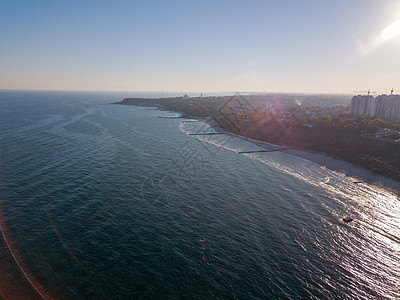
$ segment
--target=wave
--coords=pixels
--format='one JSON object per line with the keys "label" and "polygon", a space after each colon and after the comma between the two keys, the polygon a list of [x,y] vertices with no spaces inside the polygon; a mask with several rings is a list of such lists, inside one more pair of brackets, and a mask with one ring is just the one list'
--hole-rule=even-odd
{"label": "wave", "polygon": [[[321,186],[320,182],[330,181],[332,177],[341,176],[338,173],[328,169],[316,163],[294,155],[282,152],[275,152],[271,153],[250,153],[240,154],[249,158],[260,162],[268,166],[290,175],[315,186]],[[208,124],[201,121],[197,122],[181,122],[179,126],[180,131],[189,136],[198,140],[203,141],[218,147],[237,153],[244,151],[249,151],[266,150],[264,148],[244,139],[229,134],[215,135],[193,135],[191,134],[206,133],[214,133],[216,132],[213,127]],[[266,145],[271,145],[271,149],[277,146],[275,145],[266,143],[262,143]],[[289,162],[293,162],[295,167],[287,162],[289,157]],[[313,169],[310,171],[310,167]]]}
{"label": "wave", "polygon": [[[274,152],[272,153],[252,153],[242,154],[250,159],[261,163],[280,172],[287,174],[295,178],[312,186],[320,188],[327,192],[330,198],[330,201],[316,197],[315,201],[319,203],[329,214],[334,215],[336,219],[340,220],[344,216],[337,213],[337,206],[340,205],[342,213],[352,215],[361,220],[366,220],[365,212],[368,211],[367,215],[370,216],[372,211],[376,210],[380,220],[388,220],[386,224],[381,222],[375,230],[382,232],[393,241],[398,242],[400,239],[396,237],[400,234],[397,221],[391,223],[388,219],[393,218],[397,219],[400,214],[400,203],[395,195],[385,190],[366,183],[358,184],[354,184],[355,179],[340,172],[329,169],[316,163],[295,155],[281,152]],[[260,150],[265,149],[246,140],[230,135],[211,135],[203,136],[189,135],[195,133],[202,132],[207,133],[216,131],[208,124],[200,121],[198,122],[181,122],[179,126],[180,131],[189,136],[198,140],[226,150],[234,152]]]}

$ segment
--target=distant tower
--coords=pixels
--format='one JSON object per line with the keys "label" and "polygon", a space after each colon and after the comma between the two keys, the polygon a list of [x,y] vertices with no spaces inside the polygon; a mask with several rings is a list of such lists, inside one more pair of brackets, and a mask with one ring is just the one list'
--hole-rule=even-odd
{"label": "distant tower", "polygon": [[392,87],[391,91],[391,95],[393,95],[394,89]]}
{"label": "distant tower", "polygon": [[370,90],[369,88],[367,95],[370,95]]}

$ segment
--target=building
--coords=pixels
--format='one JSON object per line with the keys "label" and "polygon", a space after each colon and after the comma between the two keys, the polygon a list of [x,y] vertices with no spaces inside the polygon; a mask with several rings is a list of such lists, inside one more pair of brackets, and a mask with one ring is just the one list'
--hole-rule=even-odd
{"label": "building", "polygon": [[376,104],[376,100],[373,96],[369,95],[357,95],[359,96],[354,96],[351,101],[350,111],[353,116],[365,116],[374,115],[375,111]]}
{"label": "building", "polygon": [[377,117],[384,119],[390,119],[392,120],[400,118],[400,95],[392,95],[394,94],[388,95],[384,94],[379,96],[376,99],[376,107],[374,116]]}
{"label": "building", "polygon": [[359,95],[355,96],[351,99],[350,112],[353,116],[373,116],[378,118],[394,120],[400,118],[400,95],[393,95],[393,89],[390,95],[383,94],[375,98],[370,95]]}

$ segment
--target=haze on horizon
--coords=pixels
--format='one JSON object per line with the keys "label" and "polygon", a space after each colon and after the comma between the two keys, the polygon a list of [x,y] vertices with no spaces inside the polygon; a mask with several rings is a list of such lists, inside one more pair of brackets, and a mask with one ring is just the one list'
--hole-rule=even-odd
{"label": "haze on horizon", "polygon": [[391,88],[400,94],[400,2],[393,0],[347,0],[324,1],[315,0],[295,1],[177,1],[54,1],[0,0],[0,89],[89,90],[98,90],[216,92],[238,91],[261,92],[349,93],[370,89],[382,93],[389,93]]}

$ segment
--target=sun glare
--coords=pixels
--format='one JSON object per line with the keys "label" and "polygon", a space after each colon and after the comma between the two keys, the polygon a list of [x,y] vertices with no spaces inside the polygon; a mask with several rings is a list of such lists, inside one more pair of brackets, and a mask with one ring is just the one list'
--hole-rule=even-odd
{"label": "sun glare", "polygon": [[393,23],[385,28],[375,39],[370,41],[369,43],[365,43],[358,39],[357,40],[360,49],[364,55],[366,55],[383,44],[394,38],[398,36],[400,36],[400,19],[399,19]]}
{"label": "sun glare", "polygon": [[399,35],[400,35],[400,19],[398,20],[383,30],[381,37],[385,40],[387,40],[395,37]]}

